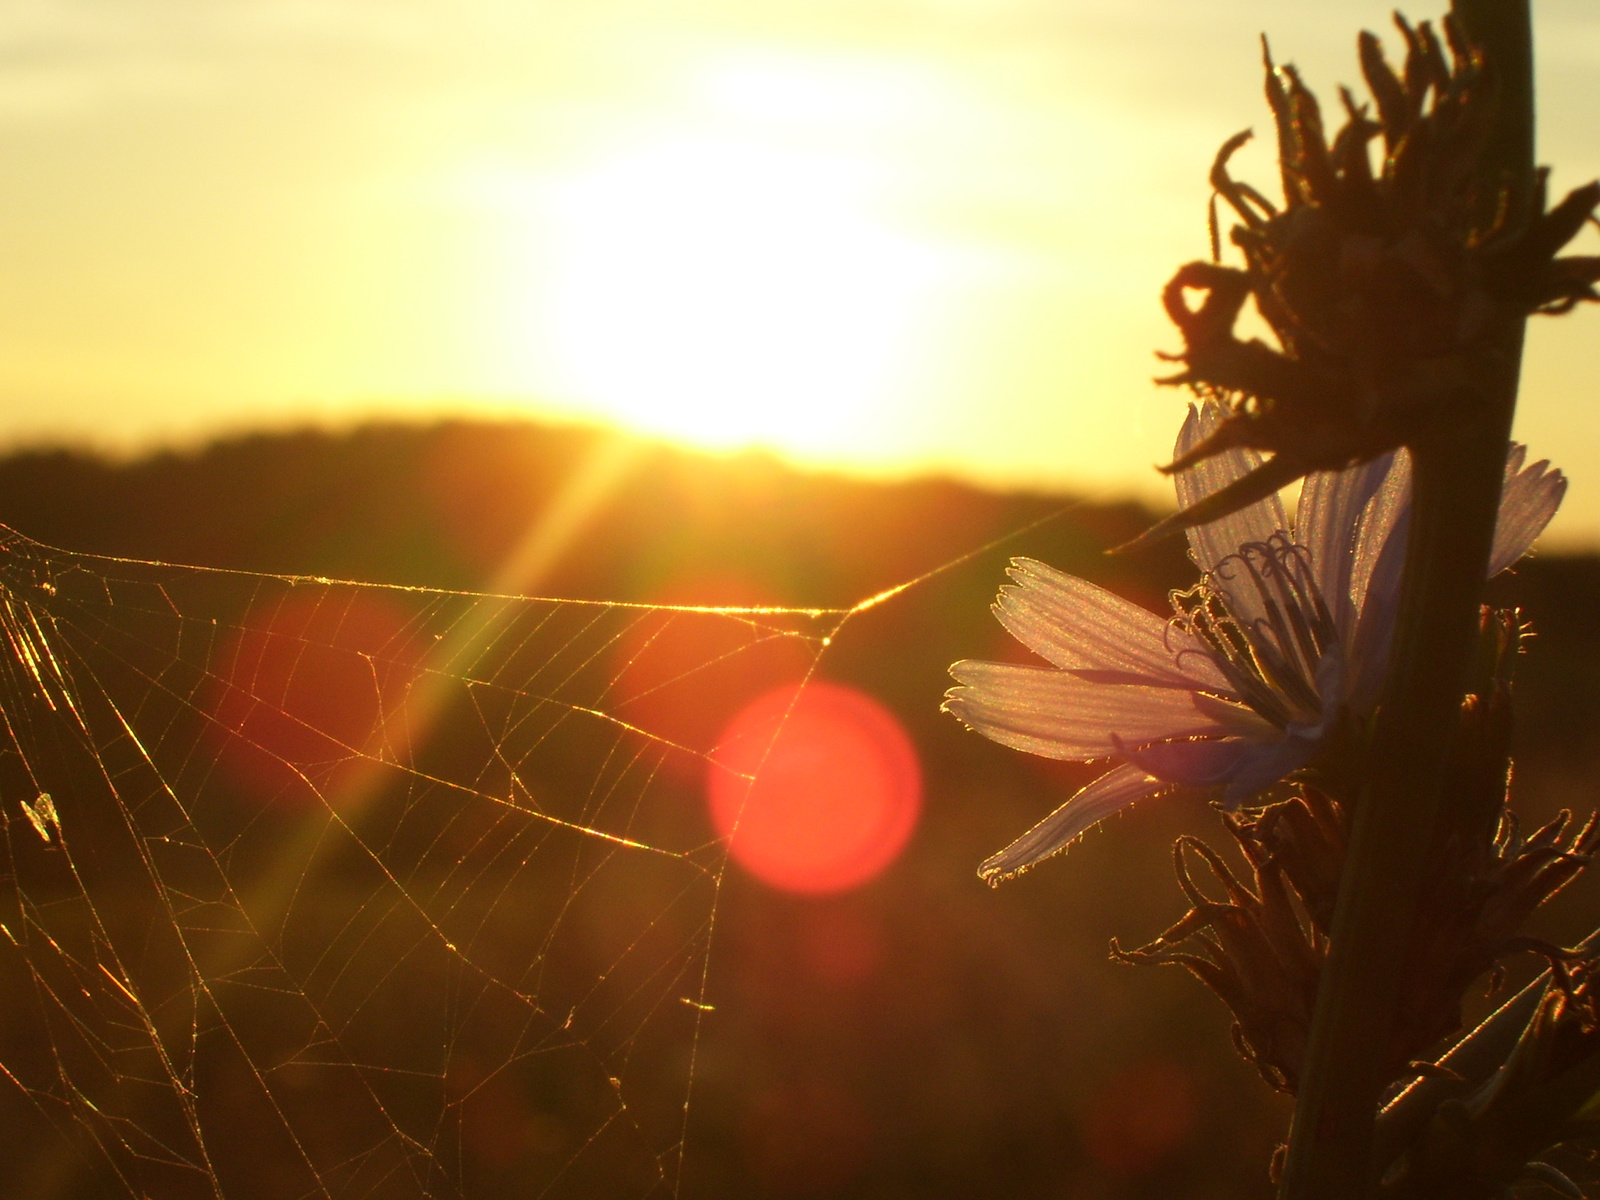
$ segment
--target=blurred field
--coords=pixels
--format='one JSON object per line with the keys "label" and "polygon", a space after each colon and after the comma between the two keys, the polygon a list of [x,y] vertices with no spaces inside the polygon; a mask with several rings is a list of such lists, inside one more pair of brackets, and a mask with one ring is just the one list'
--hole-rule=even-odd
{"label": "blurred field", "polygon": [[[821,660],[820,676],[864,688],[900,716],[920,754],[927,795],[922,823],[898,864],[861,889],[825,898],[788,897],[732,870],[710,936],[710,1012],[697,1039],[676,1024],[634,1061],[624,1082],[667,1098],[692,1046],[697,1052],[682,1195],[690,1200],[743,1197],[1266,1197],[1265,1163],[1288,1110],[1231,1051],[1223,1008],[1186,976],[1108,963],[1107,940],[1145,941],[1182,912],[1166,849],[1177,832],[1216,830],[1202,796],[1137,810],[1027,877],[992,891],[976,880],[974,867],[1090,776],[1090,769],[1029,759],[965,733],[937,710],[951,660],[1018,655],[987,611],[1009,555],[1034,555],[1160,610],[1167,589],[1193,582],[1180,545],[1124,559],[1101,554],[1152,519],[1136,506],[1079,507],[947,570],[852,620]],[[142,560],[474,591],[485,588],[592,448],[596,434],[529,427],[453,424],[250,438],[119,466],[63,453],[24,454],[0,464],[0,523],[56,548]],[[794,473],[759,455],[721,459],[647,448],[537,583],[539,595],[612,601],[843,607],[918,577],[1069,504],[1067,497],[991,494],[939,480],[872,484]],[[420,1183],[339,1158],[370,1142],[335,1094],[308,1083],[304,1114],[327,1142],[327,1195],[527,1196],[575,1151],[569,1140],[591,1102],[549,1060],[532,1066],[496,1051],[494,1014],[438,1018],[484,1039],[483,1060],[510,1064],[483,1079],[458,1052],[442,1091],[435,1080],[392,1104],[453,1125]],[[1531,821],[1591,804],[1600,767],[1600,559],[1536,558],[1494,585],[1497,603],[1522,605],[1538,633],[1519,673],[1519,806]],[[18,1198],[123,1195],[86,1142],[0,1084],[0,1191]],[[362,908],[361,864],[332,858],[300,882],[296,939],[335,958]],[[211,1116],[226,1196],[305,1195],[273,1166],[283,1148]],[[374,983],[350,1009],[352,1036],[390,1054],[414,1007],[434,1003],[425,967],[401,989],[384,991]],[[507,872],[483,927],[498,930],[478,955],[512,963],[525,951],[510,915],[560,889],[489,857],[477,877]],[[47,1060],[52,1037],[19,1004],[0,1017],[0,1053],[7,1064]],[[1562,898],[1539,932],[1564,940],[1582,933],[1600,888],[1579,885]],[[657,783],[694,831],[703,827],[698,776],[666,772]],[[671,906],[645,874],[619,878],[611,905]],[[224,832],[239,877],[249,876],[259,825]],[[145,1186],[156,1200],[207,1193],[152,1166]],[[416,862],[469,857],[480,843],[464,836],[457,849],[430,842]],[[430,750],[452,771],[481,751],[463,742]],[[3,947],[0,982],[21,989],[27,970]],[[379,929],[349,955],[386,954]],[[3,796],[11,840],[18,839],[18,807]],[[261,593],[249,579],[234,586],[241,606]],[[551,745],[551,779],[560,782],[561,745]]]}

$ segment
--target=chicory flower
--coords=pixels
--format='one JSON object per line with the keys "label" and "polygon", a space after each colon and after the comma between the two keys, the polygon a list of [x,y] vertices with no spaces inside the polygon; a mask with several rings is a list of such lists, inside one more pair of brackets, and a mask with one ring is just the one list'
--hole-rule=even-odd
{"label": "chicory flower", "polygon": [[[944,708],[969,727],[1004,745],[1059,760],[1120,760],[1011,845],[982,863],[978,874],[993,884],[1058,852],[1099,821],[1137,801],[1177,786],[1220,789],[1223,803],[1232,808],[1312,762],[1342,719],[1371,713],[1381,683],[1397,604],[1410,498],[1409,458],[1403,449],[1351,468],[1307,475],[1292,526],[1276,494],[1186,533],[1202,579],[1194,589],[1173,595],[1173,616],[1158,616],[1097,586],[1030,559],[1014,559],[994,611],[1009,633],[1052,665],[1039,667],[967,660],[954,664]],[[1489,571],[1492,576],[1522,557],[1559,507],[1567,480],[1545,460],[1524,467],[1524,447],[1511,446]],[[1233,447],[1175,475],[1178,505],[1185,508],[1256,469],[1262,460],[1252,451]],[[1213,433],[1223,418],[1217,404],[1191,409],[1175,446],[1178,459]]]}

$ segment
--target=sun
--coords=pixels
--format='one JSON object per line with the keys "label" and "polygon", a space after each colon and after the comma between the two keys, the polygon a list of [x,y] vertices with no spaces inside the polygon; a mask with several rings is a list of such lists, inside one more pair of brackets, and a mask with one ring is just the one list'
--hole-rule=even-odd
{"label": "sun", "polygon": [[665,137],[619,150],[557,186],[548,209],[552,237],[544,316],[559,391],[632,427],[711,446],[766,444],[790,451],[829,453],[854,437],[867,437],[905,403],[913,382],[916,347],[937,269],[936,252],[875,216],[873,170],[858,159],[722,136]]}

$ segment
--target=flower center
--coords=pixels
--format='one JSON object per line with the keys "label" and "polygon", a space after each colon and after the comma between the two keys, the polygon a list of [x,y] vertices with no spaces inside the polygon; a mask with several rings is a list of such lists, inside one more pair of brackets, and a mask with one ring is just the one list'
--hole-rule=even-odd
{"label": "flower center", "polygon": [[1208,648],[1204,651],[1248,706],[1279,727],[1316,723],[1323,713],[1316,674],[1325,655],[1338,644],[1337,627],[1313,575],[1309,552],[1280,530],[1264,541],[1243,544],[1235,554],[1224,557],[1193,589],[1171,593],[1176,623]]}

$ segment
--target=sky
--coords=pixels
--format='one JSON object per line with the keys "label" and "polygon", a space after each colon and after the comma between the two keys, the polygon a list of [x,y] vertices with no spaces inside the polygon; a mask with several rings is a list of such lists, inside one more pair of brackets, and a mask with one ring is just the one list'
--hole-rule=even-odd
{"label": "sky", "polygon": [[[255,429],[466,413],[609,422],[714,449],[766,446],[801,464],[892,477],[935,471],[986,484],[1165,497],[1151,464],[1168,456],[1185,397],[1154,385],[1155,350],[1179,348],[1156,298],[1176,265],[1205,255],[1206,170],[1219,143],[1241,128],[1271,131],[1260,87],[1259,32],[1331,102],[1338,82],[1357,82],[1355,30],[1390,28],[1383,3],[1244,0],[244,0],[9,0],[0,26],[0,448],[71,443],[125,454]],[[1582,311],[1532,326],[1518,434],[1569,472],[1573,486],[1550,540],[1600,547],[1600,311]],[[1536,0],[1541,157],[1560,191],[1600,174],[1600,3]],[[1262,145],[1238,157],[1239,172],[1266,184],[1274,177]]]}

